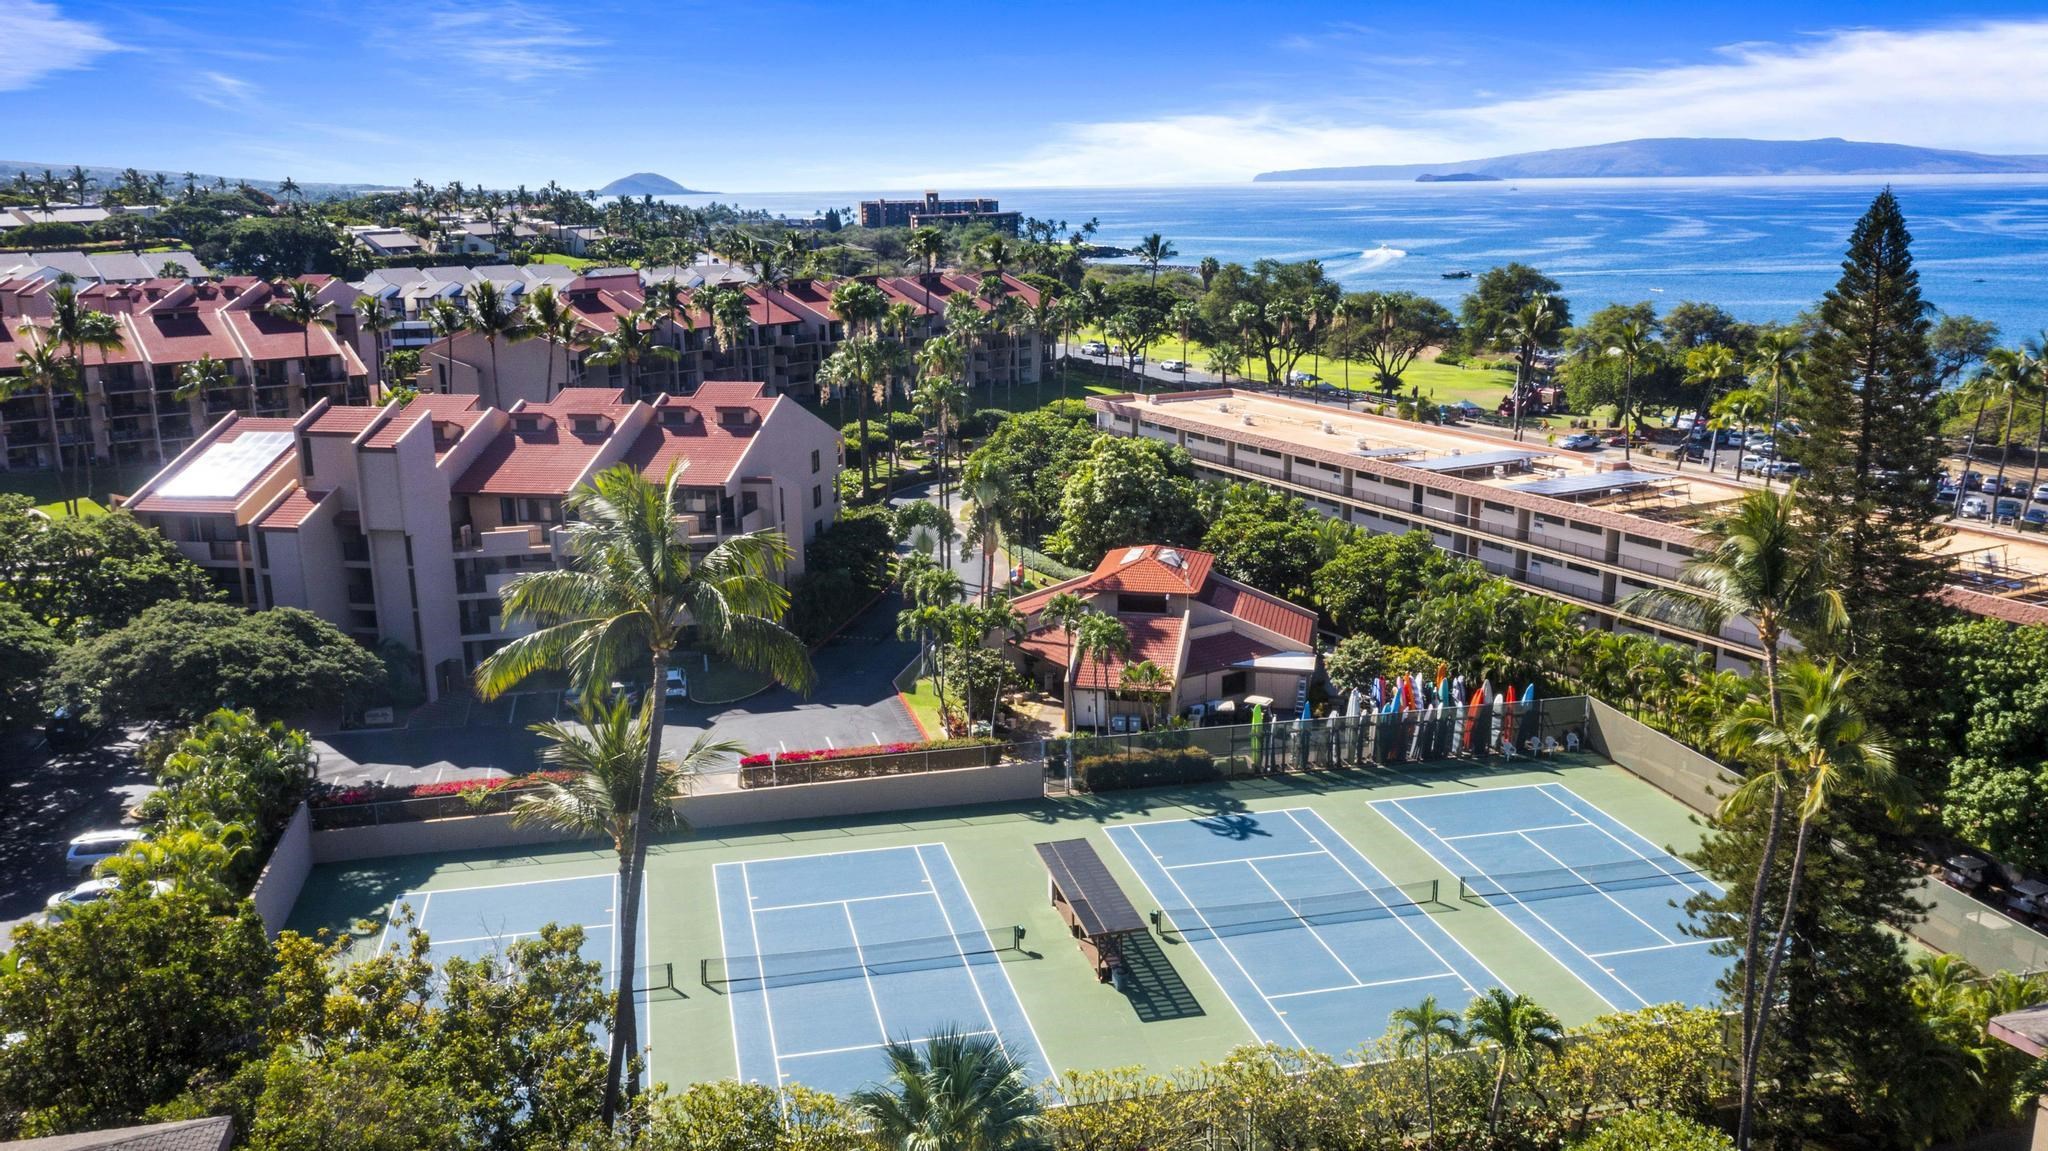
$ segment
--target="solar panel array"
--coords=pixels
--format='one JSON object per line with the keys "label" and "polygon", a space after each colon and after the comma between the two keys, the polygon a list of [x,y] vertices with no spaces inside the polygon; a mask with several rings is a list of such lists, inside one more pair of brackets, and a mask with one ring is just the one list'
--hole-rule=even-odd
{"label": "solar panel array", "polygon": [[1580,474],[1545,479],[1533,482],[1511,485],[1510,490],[1531,494],[1555,497],[1595,494],[1644,486],[1668,480],[1670,477],[1656,473],[1632,470],[1621,470],[1609,472]]}
{"label": "solar panel array", "polygon": [[1410,462],[1404,466],[1435,473],[1450,473],[1523,463],[1550,455],[1545,452],[1502,449],[1475,452]]}
{"label": "solar panel array", "polygon": [[231,441],[213,443],[198,457],[163,484],[155,494],[166,498],[219,499],[234,497],[242,492],[292,446],[293,434],[287,431],[245,432]]}

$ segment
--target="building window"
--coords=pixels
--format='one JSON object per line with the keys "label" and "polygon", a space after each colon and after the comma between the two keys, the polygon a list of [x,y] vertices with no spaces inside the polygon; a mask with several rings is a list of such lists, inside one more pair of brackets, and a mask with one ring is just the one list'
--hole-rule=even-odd
{"label": "building window", "polygon": [[821,508],[823,504],[822,485],[813,485],[813,508]]}
{"label": "building window", "polygon": [[1245,694],[1248,686],[1248,673],[1244,671],[1231,671],[1225,673],[1221,678],[1219,691],[1221,695],[1227,697]]}
{"label": "building window", "polygon": [[1126,593],[1120,593],[1118,599],[1118,610],[1123,613],[1144,614],[1165,614],[1168,610],[1168,599],[1164,594],[1157,595]]}
{"label": "building window", "polygon": [[811,470],[814,474],[819,472],[821,467],[821,455],[820,451],[814,449],[811,453]]}

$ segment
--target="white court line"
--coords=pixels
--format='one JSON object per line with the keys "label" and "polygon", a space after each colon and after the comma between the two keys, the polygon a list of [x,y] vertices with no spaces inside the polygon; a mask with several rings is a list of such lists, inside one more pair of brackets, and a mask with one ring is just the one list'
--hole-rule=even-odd
{"label": "white court line", "polygon": [[1314,851],[1286,852],[1260,856],[1215,860],[1198,861],[1180,864],[1164,865],[1169,870],[1175,870],[1246,863],[1256,864],[1263,861],[1326,855],[1325,851],[1319,849]]}
{"label": "white court line", "polygon": [[[522,938],[539,936],[542,932],[538,930],[518,932],[501,932],[461,938],[441,938],[428,934],[433,945],[437,947],[488,941],[515,941]],[[556,926],[575,926],[587,934],[598,931],[614,931],[615,923],[562,925],[556,922]],[[616,956],[613,963],[616,970]]]}
{"label": "white court line", "polygon": [[879,895],[851,897],[840,899],[781,904],[754,908],[757,913],[774,911],[832,906],[854,903],[919,897],[932,894],[930,890],[915,891]]}
{"label": "white court line", "polygon": [[1268,999],[1278,999],[1319,995],[1361,989],[1436,980],[1444,978],[1459,978],[1454,972],[1445,972],[1435,974],[1375,981],[1368,983],[1363,982],[1350,985],[1268,995]]}
{"label": "white court line", "polygon": [[460,892],[534,886],[553,883],[578,882],[610,877],[616,883],[616,871],[574,876],[565,876],[523,880],[496,884],[483,884],[405,892],[399,897],[400,901],[412,895],[450,894]]}
{"label": "white court line", "polygon": [[1581,818],[1579,822],[1513,829],[1445,836],[1431,829],[1432,834],[1437,834],[1439,838],[1447,842],[1522,834],[1527,832],[1569,829],[1588,826],[1598,826],[1590,821]]}
{"label": "white court line", "polygon": [[[1255,994],[1259,995],[1281,1024],[1294,1039],[1296,1047],[1308,1047],[1293,1029],[1283,1013],[1274,1008],[1256,980],[1228,945],[1208,922],[1159,856],[1150,847],[1143,839],[1139,828],[1143,825],[1123,825],[1130,827],[1132,838],[1136,839],[1139,846],[1148,854],[1180,895],[1226,955],[1245,978]],[[1256,1036],[1259,1030],[1245,1014],[1242,1006],[1238,1004],[1234,996],[1229,995],[1226,988],[1226,998],[1230,1000],[1249,1030]],[[1118,847],[1119,853],[1124,854],[1123,850],[1116,837],[1110,836],[1112,844]],[[1161,820],[1153,822],[1163,823],[1172,822],[1186,822],[1186,820]],[[1201,960],[1206,968],[1207,964],[1198,951],[1197,958]]]}
{"label": "white court line", "polygon": [[868,969],[858,935],[857,925],[853,919],[849,903],[841,903],[842,912],[847,924],[857,961],[861,966],[863,981],[868,992],[875,1015],[879,1031],[886,1037],[887,1027],[874,987],[872,975]]}
{"label": "white court line", "polygon": [[377,955],[382,955],[386,952],[392,927],[398,917],[398,910],[401,905],[409,906],[406,895],[417,894],[421,897],[417,907],[411,908],[414,912],[413,924],[415,929],[424,931],[425,910],[431,898],[431,891],[421,893],[406,893],[395,900],[391,911],[387,916],[387,921],[380,939]]}
{"label": "white court line", "polygon": [[[1010,1001],[1024,1021],[1037,1051],[1047,1067],[1055,1082],[1059,1082],[1060,1074],[1055,1068],[1036,1030],[1030,1015],[1017,992],[1008,969],[998,962],[995,967],[1008,989]],[[966,891],[965,885],[947,847],[942,843],[935,845],[945,859],[946,865],[960,886],[962,892],[982,929],[986,931],[986,924],[981,922],[979,910],[974,907],[971,894]],[[919,854],[921,862],[924,845],[914,848]],[[935,891],[935,898],[940,898]]]}
{"label": "white court line", "polygon": [[[889,1046],[891,1041],[790,1053],[780,1058],[793,1059],[825,1055],[832,1055],[865,1050],[876,1050]],[[994,1029],[951,1032],[951,1034],[962,1036],[999,1035]],[[902,1041],[913,1046],[930,1042],[936,1035]]]}
{"label": "white court line", "polygon": [[[1325,846],[1324,850],[1339,867],[1374,898],[1389,915],[1398,920],[1411,936],[1427,950],[1444,969],[1443,973],[1454,975],[1469,993],[1478,994],[1478,988],[1474,987],[1407,921],[1408,917],[1399,915],[1377,894],[1372,885],[1366,883],[1339,857]],[[1290,809],[1286,814],[1299,829],[1320,847],[1324,846],[1319,838],[1303,824]]]}
{"label": "white court line", "polygon": [[924,873],[934,901],[946,926],[948,935],[954,943],[957,955],[973,989],[984,1018],[990,1025],[990,1030],[995,1031],[998,1044],[1007,1056],[1009,1050],[1000,1033],[974,971],[973,965],[960,947],[958,934],[944,900],[938,894],[935,881],[921,851],[913,850]]}
{"label": "white court line", "polygon": [[[1695,887],[1684,877],[1688,874],[1699,875],[1696,870],[1686,866],[1683,861],[1660,849],[1656,849],[1659,855],[1684,869],[1680,872],[1674,872],[1667,868],[1663,860],[1644,854],[1634,846],[1598,822],[1588,819],[1585,823],[1596,828],[1603,835],[1639,859],[1652,864],[1661,872],[1676,880],[1690,892],[1697,894],[1707,893],[1702,889]],[[1583,820],[1585,817],[1549,791],[1547,785],[1539,785],[1538,790],[1554,803],[1576,814],[1580,814]],[[1574,798],[1593,806],[1598,810],[1597,805],[1593,805],[1567,790]],[[1702,876],[1703,881],[1710,882]],[[1719,885],[1713,885],[1717,890]]]}
{"label": "white court line", "polygon": [[1356,985],[1362,985],[1362,981],[1357,974],[1297,908],[1258,868],[1255,863],[1248,863],[1249,870],[1261,881],[1301,924]]}
{"label": "white court line", "polygon": [[1668,950],[1685,947],[1707,945],[1718,941],[1714,939],[1695,939],[1689,940],[1675,941],[1669,944],[1623,949],[1598,953],[1591,953],[1590,957],[1597,959],[1622,955]]}
{"label": "white court line", "polygon": [[[780,1088],[785,1077],[780,1068],[781,1057],[777,1047],[773,1022],[772,1001],[765,963],[760,973],[760,992],[762,999],[764,1019],[767,1031],[766,1039],[770,1047],[772,1065],[776,1078],[776,1087]],[[747,902],[746,913],[753,953],[758,956],[761,952],[758,936],[758,929],[752,910],[753,899],[747,863],[741,861],[738,865]],[[737,1054],[738,1029],[734,1029]]]}
{"label": "white court line", "polygon": [[1648,929],[1668,946],[1676,942],[1598,885],[1533,839],[1525,834],[1520,837],[1526,843],[1540,852],[1585,884],[1589,890],[1597,893],[1627,915]]}
{"label": "white court line", "polygon": [[[734,995],[728,998],[728,1013],[731,1026],[735,1058],[735,1080],[744,1075],[744,1069],[740,1043],[741,1028],[738,1017],[738,996]],[[720,928],[721,955],[725,944],[722,894],[720,885],[717,881],[717,869],[714,865],[713,877],[714,914]],[[780,1087],[780,1076],[779,1061],[771,1061],[771,1071],[777,1076],[777,1086]],[[744,879],[744,863],[727,865],[740,867]],[[771,1033],[771,1055],[773,1050]]]}
{"label": "white court line", "polygon": [[[1648,1002],[1631,987],[1600,965],[1575,944],[1570,937],[1561,932],[1516,896],[1508,892],[1508,898],[1561,940],[1569,947],[1600,969],[1637,1000],[1643,1006],[1649,1006]],[[1622,1005],[1615,1003],[1591,984],[1583,975],[1561,960],[1557,960],[1560,966],[1564,968],[1582,983],[1593,994],[1611,1007],[1620,1010]],[[1510,917],[1503,915],[1510,923],[1534,945],[1556,958],[1548,946],[1533,935],[1521,924]],[[1490,877],[1490,874],[1481,868],[1452,844],[1444,842],[1444,848],[1455,855],[1478,875]],[[1374,804],[1387,803],[1421,825],[1420,818],[1407,811],[1402,800],[1391,799],[1389,800],[1370,801]],[[1418,848],[1428,854],[1428,849],[1411,835],[1401,824],[1390,819],[1389,822]],[[1432,837],[1443,841],[1432,832]]]}

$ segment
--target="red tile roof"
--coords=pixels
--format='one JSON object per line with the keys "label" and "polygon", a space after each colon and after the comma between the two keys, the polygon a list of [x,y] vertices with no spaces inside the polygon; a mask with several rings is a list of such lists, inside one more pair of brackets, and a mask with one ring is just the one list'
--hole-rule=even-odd
{"label": "red tile roof", "polygon": [[275,530],[297,530],[331,492],[318,490],[310,491],[294,486],[280,502],[256,521],[260,528]]}
{"label": "red tile roof", "polygon": [[1126,591],[1144,594],[1196,594],[1203,588],[1214,562],[1213,554],[1185,548],[1173,548],[1157,545],[1140,545],[1135,547],[1112,549],[1102,560],[1087,579],[1086,586],[1091,593]]}
{"label": "red tile roof", "polygon": [[1317,619],[1315,613],[1226,577],[1213,575],[1198,600],[1253,625],[1286,637],[1302,645],[1310,645],[1314,637]]}
{"label": "red tile roof", "polygon": [[252,298],[223,310],[231,329],[253,360],[289,360],[304,358],[309,342],[313,356],[340,356],[341,348],[333,333],[318,324],[307,326],[293,323],[269,312],[268,307],[274,296],[266,293],[251,293]]}
{"label": "red tile roof", "polygon": [[417,396],[390,419],[377,428],[362,445],[369,449],[392,449],[404,434],[426,419],[456,423],[466,429],[481,419],[483,412],[478,397],[470,395],[449,395],[434,393],[425,393]]}
{"label": "red tile roof", "polygon": [[[762,384],[724,381],[703,384],[692,397],[660,396],[654,401],[655,420],[641,432],[622,459],[650,479],[662,480],[676,461],[687,462],[681,483],[691,486],[725,486],[733,477],[760,430],[782,400],[765,396]],[[720,421],[719,410],[742,406],[758,413],[758,422],[745,426],[728,426]]]}
{"label": "red tile roof", "polygon": [[189,287],[165,296],[134,316],[133,323],[146,358],[154,364],[175,364],[195,361],[208,354],[219,360],[241,359],[240,347],[229,333],[227,323],[218,313],[220,293],[208,284],[205,291],[199,292]]}
{"label": "red tile roof", "polygon": [[357,436],[383,416],[383,408],[356,405],[329,405],[303,430],[309,435]]}
{"label": "red tile roof", "polygon": [[1104,682],[1104,675],[1112,688],[1117,683],[1124,667],[1149,660],[1166,672],[1169,678],[1174,677],[1183,625],[1182,619],[1174,616],[1118,615],[1130,636],[1130,648],[1127,656],[1110,656],[1105,665],[1092,655],[1084,653],[1079,660],[1074,682],[1083,689],[1098,687]]}
{"label": "red tile roof", "polygon": [[1190,675],[1197,675],[1230,668],[1241,662],[1257,657],[1279,653],[1282,649],[1277,646],[1239,632],[1228,631],[1194,638],[1190,643],[1186,671]]}
{"label": "red tile roof", "polygon": [[544,420],[545,427],[521,427],[518,421],[500,432],[451,488],[458,493],[560,497],[568,494],[609,437],[609,432],[579,437],[564,421]]}

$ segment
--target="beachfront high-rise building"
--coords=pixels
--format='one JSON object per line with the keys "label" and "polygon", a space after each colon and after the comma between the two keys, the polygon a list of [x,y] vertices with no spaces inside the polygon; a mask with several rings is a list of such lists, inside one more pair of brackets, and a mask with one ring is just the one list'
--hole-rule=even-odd
{"label": "beachfront high-rise building", "polygon": [[985,223],[1014,235],[1021,227],[1021,213],[1001,211],[997,200],[991,197],[941,198],[938,192],[928,189],[921,199],[900,200],[878,199],[862,201],[859,206],[859,220],[862,227],[911,227],[971,223]]}
{"label": "beachfront high-rise building", "polygon": [[[1638,458],[1634,465],[1455,428],[1399,420],[1308,401],[1228,389],[1167,394],[1098,396],[1086,400],[1102,431],[1166,441],[1186,450],[1201,477],[1264,484],[1300,498],[1312,509],[1374,533],[1426,532],[1438,548],[1525,588],[1571,604],[1600,626],[1644,632],[1711,652],[1724,667],[1745,667],[1762,655],[1756,631],[1746,620],[1732,619],[1711,634],[1630,614],[1622,607],[1632,594],[1655,588],[1683,588],[1676,577],[1698,546],[1700,521],[1750,490],[1732,478],[1698,469],[1679,471]],[[1945,543],[1957,566],[1946,599],[1962,611],[2018,623],[2048,625],[2048,545],[2036,538],[1962,524]]]}

